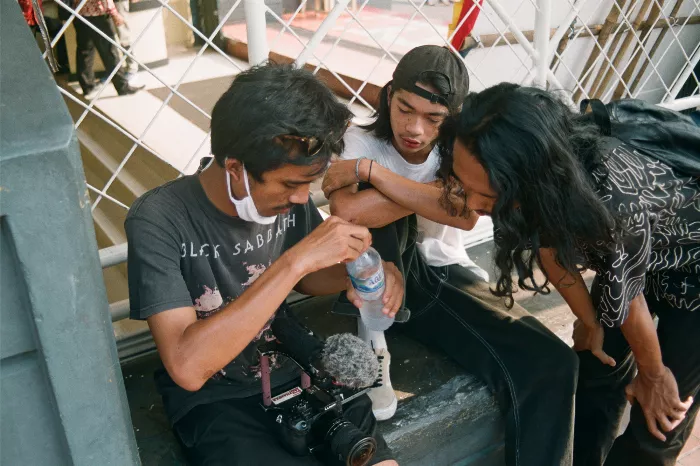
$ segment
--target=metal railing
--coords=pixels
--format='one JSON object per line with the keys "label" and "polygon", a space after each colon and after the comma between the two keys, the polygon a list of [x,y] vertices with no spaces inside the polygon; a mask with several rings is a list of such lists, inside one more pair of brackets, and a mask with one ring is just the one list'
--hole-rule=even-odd
{"label": "metal railing", "polygon": [[[700,57],[700,0],[484,0],[470,3],[470,12],[478,13],[478,21],[463,46],[469,51],[463,59],[470,73],[474,89],[479,90],[504,80],[559,90],[573,104],[584,98],[600,98],[605,101],[625,97],[643,98],[668,108],[683,110],[700,106],[700,83],[696,71]],[[235,12],[244,5],[248,62],[252,65],[264,62],[271,52],[280,55],[287,53],[282,45],[299,44],[302,50],[289,57],[297,66],[312,65],[315,73],[322,71],[335,78],[349,98],[349,105],[374,110],[363,91],[387,82],[386,67],[398,62],[407,44],[434,43],[444,45],[459,54],[452,41],[465,22],[467,15],[448,32],[447,24],[438,22],[426,0],[402,0],[410,11],[391,37],[381,37],[382,27],[374,18],[377,12],[368,8],[368,0],[349,8],[349,0],[338,0],[313,32],[303,30],[297,23],[306,6],[306,0],[301,0],[293,13],[285,17],[261,0],[237,0],[225,11],[220,11],[220,21],[211,34],[204,35],[168,0],[158,0],[158,6],[140,31],[136,31],[129,51],[113,37],[107,36],[78,13],[89,0],[81,0],[74,9],[67,0],[54,0],[71,15],[50,45],[54,46],[75,21],[82,22],[119,50],[122,55],[120,66],[129,57],[138,64],[145,75],[168,92],[147,124],[134,133],[95,100],[87,102],[69,87],[58,87],[66,99],[82,111],[74,120],[77,129],[91,116],[108,125],[126,138],[131,145],[103,185],[87,185],[93,196],[92,212],[105,200],[128,210],[130,199],[122,198],[113,187],[138,149],[172,165],[181,176],[192,172],[193,163],[210,142],[208,130],[199,130],[195,152],[174,164],[171,156],[155,149],[145,141],[151,136],[155,121],[177,101],[186,105],[197,115],[210,120],[210,114],[181,89],[202,57],[215,54],[233,75],[246,66],[223,50],[218,40]],[[149,66],[131,52],[164,12],[186,25],[203,44],[194,52],[178,77],[167,78],[157,69]],[[333,57],[352,49],[351,38],[366,34],[364,49],[371,49],[360,71],[351,77],[332,66]],[[106,268],[126,262],[126,243],[100,250],[101,265]],[[110,306],[113,322],[128,317],[128,300],[119,300]],[[326,201],[319,192],[313,195],[319,207]],[[116,68],[105,78],[108,85],[116,72]]]}

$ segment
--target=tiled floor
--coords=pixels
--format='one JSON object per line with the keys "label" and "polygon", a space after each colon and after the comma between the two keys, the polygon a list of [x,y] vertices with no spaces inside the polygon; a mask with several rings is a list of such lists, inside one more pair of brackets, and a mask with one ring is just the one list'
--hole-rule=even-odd
{"label": "tiled floor", "polygon": [[700,421],[696,421],[692,434],[679,458],[676,466],[700,466]]}

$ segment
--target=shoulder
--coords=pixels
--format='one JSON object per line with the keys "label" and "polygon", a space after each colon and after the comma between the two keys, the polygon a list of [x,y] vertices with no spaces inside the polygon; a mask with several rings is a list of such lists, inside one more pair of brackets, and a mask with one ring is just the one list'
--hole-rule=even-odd
{"label": "shoulder", "polygon": [[387,143],[374,135],[374,133],[358,126],[351,126],[345,134],[344,138],[345,148],[340,157],[344,159],[356,159],[361,157],[365,157],[371,159],[376,160],[380,157],[384,147]]}
{"label": "shoulder", "polygon": [[184,177],[169,182],[145,193],[134,202],[129,210],[125,222],[127,225],[135,220],[142,220],[165,229],[177,223],[187,211],[186,204],[194,200],[188,200],[188,183],[192,182],[191,177]]}

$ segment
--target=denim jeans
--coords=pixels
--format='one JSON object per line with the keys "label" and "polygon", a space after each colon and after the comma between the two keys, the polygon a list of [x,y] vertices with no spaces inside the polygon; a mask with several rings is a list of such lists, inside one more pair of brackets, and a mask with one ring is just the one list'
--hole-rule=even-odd
{"label": "denim jeans", "polygon": [[[580,368],[575,429],[574,465],[582,466],[673,466],[691,432],[700,405],[696,401],[681,424],[672,432],[666,433],[667,441],[663,443],[649,433],[641,408],[635,403],[632,407],[629,424],[624,433],[616,438],[619,427],[626,405],[624,389],[632,380],[636,372],[636,365],[631,350],[619,328],[605,328],[604,351],[617,361],[616,368],[604,365],[588,351],[580,353]],[[700,313],[678,310],[647,295],[649,310],[659,318],[657,332],[659,339],[664,363],[676,377],[682,401],[693,395],[696,400],[700,390],[700,348],[697,341],[700,336]]]}
{"label": "denim jeans", "polygon": [[[502,299],[492,296],[488,284],[461,266],[429,267],[415,246],[415,218],[409,217],[373,233],[373,245],[387,261],[400,262],[406,281],[406,305],[411,311],[411,318],[406,323],[393,325],[396,329],[428,346],[442,351],[468,372],[482,379],[493,392],[505,419],[505,448],[506,464],[510,466],[556,466],[572,464],[574,415],[574,404],[578,370],[578,360],[574,352],[535,318],[517,304],[511,309],[506,308]],[[398,233],[392,245],[385,234],[387,228]],[[402,257],[396,257],[396,244],[402,245]],[[411,232],[405,235],[407,227]]]}

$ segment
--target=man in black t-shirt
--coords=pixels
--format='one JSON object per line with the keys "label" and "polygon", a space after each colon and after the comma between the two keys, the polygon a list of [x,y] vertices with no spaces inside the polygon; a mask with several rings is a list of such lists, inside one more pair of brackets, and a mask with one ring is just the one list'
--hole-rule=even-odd
{"label": "man in black t-shirt", "polygon": [[[131,318],[147,320],[165,368],[156,373],[156,382],[170,420],[192,464],[261,465],[323,465],[322,456],[295,457],[285,450],[274,434],[274,420],[260,408],[261,390],[258,344],[275,339],[269,326],[292,289],[308,295],[332,294],[347,289],[351,300],[358,304],[342,263],[356,259],[372,242],[368,230],[333,217],[323,221],[309,197],[309,184],[324,173],[332,153],[342,153],[342,137],[352,114],[310,73],[285,66],[268,65],[240,73],[217,103],[212,114],[211,141],[213,158],[203,165],[197,175],[186,176],[148,192],[134,203],[125,222],[129,246],[128,264]],[[348,404],[344,416],[378,441],[378,448],[371,464],[396,465],[390,450],[377,432],[369,398],[364,396]],[[384,263],[386,277],[385,312],[394,315],[403,298],[402,276],[393,264]],[[274,360],[271,385],[279,390],[300,376],[290,360]]]}

